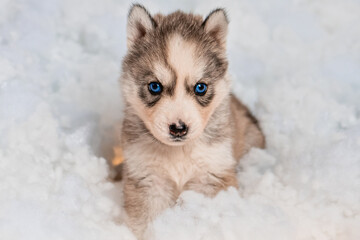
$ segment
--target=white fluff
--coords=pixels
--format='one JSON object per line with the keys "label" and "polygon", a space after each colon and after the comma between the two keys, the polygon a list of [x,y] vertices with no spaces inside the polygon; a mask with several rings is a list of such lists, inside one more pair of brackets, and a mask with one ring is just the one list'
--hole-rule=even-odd
{"label": "white fluff", "polygon": [[[241,190],[230,189],[211,200],[193,192],[183,192],[175,207],[166,211],[156,219],[149,231],[152,239],[198,239],[251,240],[270,239],[323,240],[332,239],[351,240],[360,239],[360,27],[360,4],[357,0],[323,1],[242,0],[238,1],[189,1],[172,3],[156,1],[145,4],[150,11],[168,13],[179,8],[204,15],[220,5],[227,9],[230,20],[228,50],[234,91],[252,110],[259,119],[267,138],[267,150],[253,149],[240,163],[238,176]],[[108,170],[105,160],[97,156],[98,138],[100,131],[120,119],[122,106],[117,79],[120,74],[121,59],[126,50],[126,18],[131,1],[107,1],[85,0],[9,1],[1,0],[0,8],[0,239],[8,240],[77,239],[135,239],[127,227],[122,225],[121,186],[108,181]]]}

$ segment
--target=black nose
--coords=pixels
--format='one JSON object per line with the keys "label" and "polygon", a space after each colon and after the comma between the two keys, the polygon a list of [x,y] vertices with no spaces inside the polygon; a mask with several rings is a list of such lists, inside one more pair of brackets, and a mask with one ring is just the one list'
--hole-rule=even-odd
{"label": "black nose", "polygon": [[172,123],[174,124],[169,125],[169,131],[171,136],[174,137],[182,137],[186,135],[188,131],[188,128],[186,124],[180,120],[179,120],[178,124]]}

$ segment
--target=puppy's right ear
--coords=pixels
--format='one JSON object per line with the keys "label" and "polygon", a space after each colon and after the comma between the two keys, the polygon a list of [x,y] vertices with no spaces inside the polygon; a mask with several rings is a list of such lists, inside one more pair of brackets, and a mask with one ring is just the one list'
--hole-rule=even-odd
{"label": "puppy's right ear", "polygon": [[204,28],[206,33],[213,37],[225,48],[226,46],[226,40],[228,25],[229,23],[226,12],[224,9],[220,8],[214,10],[207,16],[202,25]]}
{"label": "puppy's right ear", "polygon": [[142,5],[138,4],[134,4],[131,8],[129,12],[128,18],[127,29],[127,45],[129,49],[132,47],[136,40],[137,40],[143,37],[156,27],[156,23],[149,13]]}

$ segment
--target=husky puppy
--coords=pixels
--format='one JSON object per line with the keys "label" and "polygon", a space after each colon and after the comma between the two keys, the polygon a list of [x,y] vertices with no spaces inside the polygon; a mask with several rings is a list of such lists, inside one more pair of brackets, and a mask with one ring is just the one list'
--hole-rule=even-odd
{"label": "husky puppy", "polygon": [[180,193],[186,190],[193,190],[211,197],[230,186],[237,187],[236,168],[237,161],[252,147],[264,148],[265,140],[256,120],[244,105],[239,102],[230,92],[230,80],[227,73],[228,65],[226,54],[226,40],[228,21],[225,11],[221,9],[214,10],[204,19],[200,16],[178,11],[165,16],[158,14],[152,17],[143,6],[137,4],[132,6],[128,16],[127,33],[127,43],[128,51],[123,61],[123,72],[120,83],[125,101],[125,110],[121,138],[124,154],[124,203],[127,216],[127,223],[137,236],[141,239],[148,223],[163,210],[174,205]]}

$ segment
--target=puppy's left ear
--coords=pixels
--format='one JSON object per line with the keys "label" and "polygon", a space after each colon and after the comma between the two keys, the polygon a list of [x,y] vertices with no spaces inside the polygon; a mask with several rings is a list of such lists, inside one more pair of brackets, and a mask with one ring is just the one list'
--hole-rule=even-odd
{"label": "puppy's left ear", "polygon": [[225,10],[221,8],[213,10],[208,16],[207,16],[202,24],[206,33],[207,33],[213,37],[225,48],[226,46],[226,40],[228,24],[229,23]]}
{"label": "puppy's left ear", "polygon": [[127,45],[129,49],[132,48],[135,42],[143,37],[151,31],[156,27],[156,23],[150,14],[145,8],[145,7],[139,4],[134,4],[131,8],[129,12],[128,18],[127,29]]}

